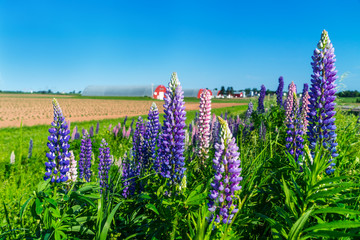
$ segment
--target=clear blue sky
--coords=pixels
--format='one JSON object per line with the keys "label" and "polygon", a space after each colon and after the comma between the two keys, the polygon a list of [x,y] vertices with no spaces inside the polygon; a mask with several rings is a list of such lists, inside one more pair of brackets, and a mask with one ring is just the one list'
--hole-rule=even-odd
{"label": "clear blue sky", "polygon": [[355,89],[360,90],[360,0],[300,1],[209,1],[168,0],[164,1],[98,1],[64,0],[24,1],[18,0],[0,1],[0,90],[26,90],[81,91],[88,85],[167,84],[172,72],[176,71],[184,88],[190,88],[232,86],[236,89],[259,87],[263,84],[269,89],[276,90],[279,76],[283,75],[286,85],[293,81],[302,89],[302,84],[306,82],[310,83],[311,67],[311,57],[323,29],[327,30],[335,48],[337,59],[336,65],[339,76],[346,72],[350,73],[344,82],[348,90]]}

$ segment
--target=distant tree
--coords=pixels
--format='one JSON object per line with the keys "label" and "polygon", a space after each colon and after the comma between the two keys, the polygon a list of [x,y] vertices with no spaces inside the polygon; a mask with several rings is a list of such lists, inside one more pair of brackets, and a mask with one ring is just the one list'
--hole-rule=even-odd
{"label": "distant tree", "polygon": [[220,93],[221,95],[225,95],[226,91],[225,92],[225,87],[223,86],[221,86]]}
{"label": "distant tree", "polygon": [[246,88],[245,90],[245,94],[248,95],[250,95],[251,89],[250,88]]}
{"label": "distant tree", "polygon": [[47,93],[50,94],[52,93],[52,90],[50,89],[48,89]]}
{"label": "distant tree", "polygon": [[257,88],[253,88],[252,91],[255,92],[253,93],[258,92]]}

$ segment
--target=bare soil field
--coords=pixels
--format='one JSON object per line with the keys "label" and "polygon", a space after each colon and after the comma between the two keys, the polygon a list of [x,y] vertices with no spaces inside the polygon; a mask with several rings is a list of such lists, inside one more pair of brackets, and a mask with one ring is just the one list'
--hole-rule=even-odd
{"label": "bare soil field", "polygon": [[[60,98],[62,99],[57,99],[67,120],[71,122],[95,120],[120,118],[127,116],[129,117],[147,114],[153,101],[121,100],[85,99]],[[2,94],[0,97],[0,128],[7,127],[19,127],[22,119],[24,126],[29,126],[45,124],[50,124],[53,120],[53,113],[52,104],[50,96],[44,97],[29,97],[29,95],[12,94]],[[244,105],[246,103],[212,103],[212,108],[221,108],[240,105]],[[200,104],[192,102],[185,104],[187,110],[197,110]],[[160,113],[163,113],[163,101],[156,101]]]}

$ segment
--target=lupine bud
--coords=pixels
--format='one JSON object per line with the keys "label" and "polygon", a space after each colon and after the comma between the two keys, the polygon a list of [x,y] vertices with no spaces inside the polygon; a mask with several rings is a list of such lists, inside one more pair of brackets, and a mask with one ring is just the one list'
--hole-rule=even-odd
{"label": "lupine bud", "polygon": [[204,89],[200,95],[199,121],[198,122],[197,126],[198,130],[198,152],[201,163],[204,164],[207,158],[208,158],[208,154],[210,146],[210,131],[211,109],[211,95],[209,90],[205,89]]}
{"label": "lupine bud", "polygon": [[50,135],[48,138],[49,142],[47,144],[49,151],[46,155],[49,161],[45,163],[46,171],[44,178],[44,180],[51,178],[51,182],[56,182],[58,183],[67,181],[68,177],[66,175],[69,169],[69,161],[70,153],[68,152],[69,146],[68,142],[70,138],[70,130],[69,130],[61,109],[56,99],[53,99],[52,104],[53,102],[54,116],[54,120],[51,124],[51,128],[49,130]]}
{"label": "lupine bud", "polygon": [[215,176],[211,186],[214,189],[210,191],[209,211],[211,211],[216,222],[231,223],[233,216],[238,210],[234,204],[235,192],[242,188],[239,184],[242,179],[240,176],[241,169],[238,148],[226,121],[219,117],[221,128],[219,136],[220,138],[220,142],[215,144],[215,155],[213,160],[215,172]]}
{"label": "lupine bud", "polygon": [[[319,144],[328,150],[333,158],[337,157],[336,148],[335,120],[334,116],[336,112],[334,111],[336,95],[335,97],[336,89],[335,81],[337,78],[337,70],[335,70],[335,61],[334,49],[327,32],[324,30],[321,35],[321,38],[319,42],[318,47],[314,52],[312,65],[313,71],[311,82],[312,82],[309,94],[310,100],[308,118],[309,123],[308,128],[308,139],[310,143],[309,147],[311,148],[313,155],[316,145]],[[335,170],[331,168],[336,164],[330,163],[332,159],[329,160],[330,165],[326,171],[329,175]]]}
{"label": "lupine bud", "polygon": [[183,177],[185,169],[184,156],[185,123],[186,115],[184,103],[184,97],[182,89],[176,73],[174,72],[172,75],[169,85],[165,94],[164,115],[163,131],[161,135],[161,139],[158,157],[160,158],[161,166],[161,175],[169,180],[169,185],[178,185]]}

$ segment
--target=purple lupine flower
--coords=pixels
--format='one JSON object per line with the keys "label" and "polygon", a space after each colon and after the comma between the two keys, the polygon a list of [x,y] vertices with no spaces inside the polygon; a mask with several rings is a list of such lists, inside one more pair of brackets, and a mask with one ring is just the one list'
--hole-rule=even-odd
{"label": "purple lupine flower", "polygon": [[86,178],[84,179],[88,182],[90,182],[91,174],[91,163],[92,145],[91,140],[88,134],[86,133],[81,141],[80,153],[79,162],[79,178],[81,179]]}
{"label": "purple lupine flower", "polygon": [[251,102],[249,102],[247,112],[246,110],[245,119],[245,123],[248,123],[250,120],[253,110],[253,103]]}
{"label": "purple lupine flower", "polygon": [[153,102],[150,108],[148,115],[148,119],[146,127],[146,129],[144,137],[144,146],[143,150],[144,154],[142,165],[143,165],[143,170],[148,171],[149,169],[151,164],[153,164],[156,158],[156,145],[159,133],[160,126],[159,119],[159,114],[158,109],[155,103]]}
{"label": "purple lupine flower", "polygon": [[239,184],[242,179],[240,176],[241,169],[238,148],[234,138],[231,133],[226,121],[219,117],[219,121],[221,128],[219,136],[220,138],[220,142],[215,144],[215,155],[213,161],[214,165],[213,166],[216,172],[213,182],[211,184],[212,189],[210,193],[209,211],[212,212],[216,222],[231,223],[234,214],[238,211],[237,207],[234,203],[235,196],[235,192],[242,188]]}
{"label": "purple lupine flower", "polygon": [[98,175],[100,184],[100,188],[101,187],[106,190],[107,189],[109,188],[108,179],[108,173],[110,169],[111,164],[110,149],[105,139],[102,139],[99,150],[99,162],[98,171],[99,169]]}
{"label": "purple lupine flower", "polygon": [[28,158],[31,158],[32,157],[33,147],[33,141],[31,137],[29,143]]}
{"label": "purple lupine flower", "polygon": [[77,127],[76,125],[73,129],[73,131],[71,136],[71,140],[75,140],[77,138],[75,137],[77,132]]}
{"label": "purple lupine flower", "polygon": [[308,124],[307,116],[309,111],[309,99],[310,97],[308,91],[308,86],[305,82],[303,92],[301,100],[301,107],[300,112],[301,116],[300,118],[301,124],[303,127],[302,131],[304,132],[302,133],[306,133]]}
{"label": "purple lupine flower", "polygon": [[77,162],[73,153],[73,151],[69,151],[70,155],[69,159],[70,163],[70,168],[68,172],[67,173],[68,178],[70,182],[76,182],[78,174],[77,171]]}
{"label": "purple lupine flower", "polygon": [[126,126],[126,122],[128,117],[126,115],[124,119],[123,125]]}
{"label": "purple lupine flower", "polygon": [[287,131],[286,144],[287,152],[291,155],[292,155],[296,162],[300,163],[299,156],[304,154],[303,153],[303,147],[304,149],[303,141],[304,143],[303,137],[302,137],[304,133],[303,130],[303,126],[301,122],[301,116],[300,114],[298,101],[296,97],[296,89],[295,92],[290,92],[289,90],[289,94],[294,94],[292,99],[293,103],[288,102],[289,97],[288,99],[287,97],[287,109],[285,110],[288,110],[289,106],[293,106],[292,107],[289,117],[287,116],[289,120],[287,122]]}
{"label": "purple lupine flower", "polygon": [[[312,82],[309,95],[310,95],[310,99],[308,119],[309,120],[308,131],[308,137],[310,144],[310,148],[313,154],[317,144],[319,144],[329,151],[332,158],[339,156],[336,152],[336,135],[335,130],[336,128],[334,114],[335,116],[336,111],[334,111],[336,95],[335,97],[336,88],[335,80],[337,79],[337,70],[335,70],[335,60],[334,49],[328,35],[327,31],[323,30],[320,40],[312,58],[313,62],[311,63],[313,70],[311,82]],[[330,165],[326,171],[329,175],[335,170],[331,168],[336,164],[334,163],[330,163],[333,159],[329,160]]]}
{"label": "purple lupine flower", "polygon": [[98,134],[99,132],[100,125],[99,122],[97,122],[95,134]]}
{"label": "purple lupine flower", "polygon": [[258,107],[257,109],[258,113],[263,113],[265,112],[264,105],[264,101],[266,93],[266,89],[264,85],[261,86],[260,95],[258,99]]}
{"label": "purple lupine flower", "polygon": [[164,115],[163,131],[161,135],[161,139],[158,156],[161,158],[161,175],[169,179],[169,185],[176,185],[180,184],[184,174],[185,169],[184,156],[185,123],[186,115],[184,103],[184,97],[182,89],[176,73],[174,72],[172,75],[169,85],[165,94]]}
{"label": "purple lupine flower", "polygon": [[198,122],[197,126],[198,132],[198,152],[201,163],[204,164],[207,158],[208,158],[208,154],[210,145],[210,131],[211,109],[211,96],[210,92],[206,89],[204,89],[200,95],[199,121]]}
{"label": "purple lupine flower", "polygon": [[283,105],[283,93],[284,81],[282,76],[280,76],[279,79],[279,84],[276,92],[277,98],[277,105],[281,108]]}
{"label": "purple lupine flower", "polygon": [[56,182],[58,183],[67,181],[68,177],[66,175],[69,169],[69,162],[68,157],[70,157],[70,153],[68,152],[69,146],[68,142],[70,138],[70,130],[69,130],[61,109],[55,97],[52,102],[54,111],[54,120],[51,124],[52,127],[49,130],[50,135],[48,138],[49,142],[47,144],[49,151],[46,155],[49,161],[45,163],[46,169],[44,180],[51,178],[51,182]]}
{"label": "purple lupine flower", "polygon": [[[135,179],[137,168],[138,167],[134,166],[134,162],[129,159],[127,154],[124,158],[122,170],[123,172],[122,171],[123,189],[122,196],[125,198],[127,198],[135,193]],[[128,154],[131,155],[131,154],[132,153]]]}
{"label": "purple lupine flower", "polygon": [[296,91],[296,86],[293,81],[291,83],[288,88],[288,94],[284,105],[285,109],[285,115],[286,117],[285,122],[286,124],[290,124],[292,122],[293,110],[294,97],[296,97],[297,89]]}
{"label": "purple lupine flower", "polygon": [[92,125],[89,130],[89,134],[91,138],[92,137],[94,136],[94,128]]}
{"label": "purple lupine flower", "polygon": [[133,137],[133,145],[132,150],[133,154],[133,158],[137,165],[139,165],[139,167],[141,167],[140,165],[142,164],[144,155],[143,149],[144,145],[144,139],[145,129],[145,125],[141,116],[139,116],[137,121],[136,126]]}

